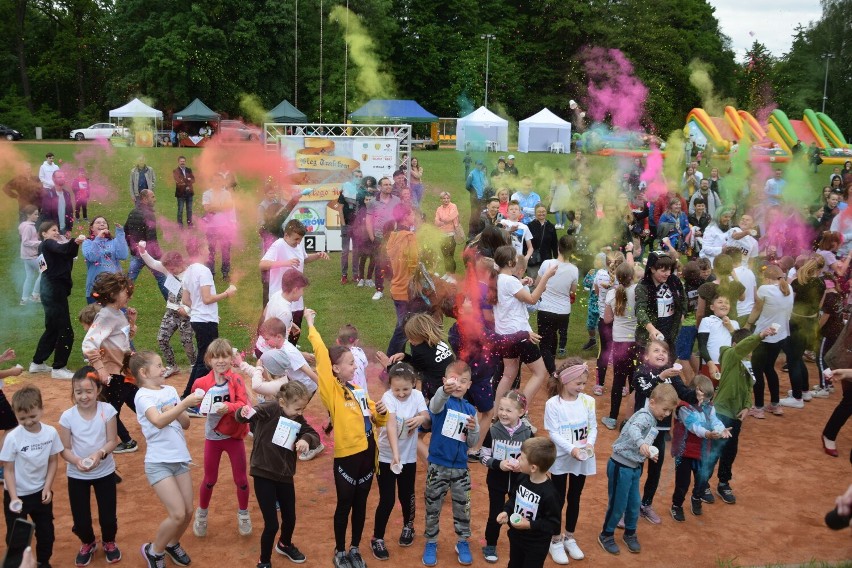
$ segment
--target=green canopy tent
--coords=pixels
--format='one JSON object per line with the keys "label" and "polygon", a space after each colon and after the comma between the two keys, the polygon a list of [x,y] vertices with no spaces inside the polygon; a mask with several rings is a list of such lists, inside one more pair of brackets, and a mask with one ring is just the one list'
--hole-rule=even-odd
{"label": "green canopy tent", "polygon": [[209,108],[197,98],[184,109],[172,115],[173,128],[178,134],[179,146],[188,147],[196,147],[203,146],[206,142],[219,127],[220,115]]}
{"label": "green canopy tent", "polygon": [[276,123],[303,123],[307,122],[307,116],[296,108],[288,100],[284,100],[268,112],[269,121]]}

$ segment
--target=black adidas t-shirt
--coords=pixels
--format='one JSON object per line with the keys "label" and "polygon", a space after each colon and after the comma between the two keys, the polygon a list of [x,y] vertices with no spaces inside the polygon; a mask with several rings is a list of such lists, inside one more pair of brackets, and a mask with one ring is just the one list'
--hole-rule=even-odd
{"label": "black adidas t-shirt", "polygon": [[435,346],[431,346],[425,342],[418,345],[410,345],[411,354],[405,356],[405,361],[411,364],[420,375],[424,383],[429,383],[433,385],[440,385],[445,374],[445,371],[448,365],[456,359],[451,349],[445,342],[442,341]]}

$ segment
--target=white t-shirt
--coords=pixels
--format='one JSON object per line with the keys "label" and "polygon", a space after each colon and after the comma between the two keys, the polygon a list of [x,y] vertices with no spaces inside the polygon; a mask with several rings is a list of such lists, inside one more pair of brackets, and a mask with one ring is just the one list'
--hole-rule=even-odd
{"label": "white t-shirt", "polygon": [[625,289],[627,296],[627,304],[623,316],[616,315],[615,309],[616,297],[616,288],[609,289],[606,294],[605,305],[610,306],[614,316],[612,331],[612,340],[616,342],[634,342],[636,329],[635,300],[635,292],[636,284],[633,284]]}
{"label": "white t-shirt", "polygon": [[745,266],[734,267],[734,273],[737,279],[745,288],[745,300],[737,300],[737,311],[738,317],[748,316],[752,311],[754,306],[755,291],[757,287],[757,283],[756,278],[751,269]]}
{"label": "white t-shirt", "polygon": [[210,286],[210,294],[213,295],[217,294],[212,273],[208,267],[200,263],[193,263],[187,267],[182,279],[183,288],[189,293],[191,301],[190,309],[191,307],[190,321],[198,323],[206,322],[219,323],[218,303],[204,304],[201,293],[202,286]]}
{"label": "white t-shirt", "polygon": [[554,396],[547,400],[545,407],[544,427],[548,432],[557,449],[557,455],[556,460],[550,469],[550,473],[561,474],[572,473],[576,475],[594,475],[596,471],[596,461],[594,457],[583,461],[577,459],[570,455],[573,448],[596,444],[597,426],[595,411],[595,398],[580,392],[576,401],[567,401],[558,396]]}
{"label": "white t-shirt", "polygon": [[29,432],[20,425],[8,432],[4,440],[0,456],[0,461],[7,462],[14,462],[16,489],[19,496],[31,495],[42,491],[44,487],[47,473],[49,458],[54,455],[61,453],[64,448],[57,431],[53,426],[41,423],[41,428],[39,432],[33,433]]}
{"label": "white t-shirt", "polygon": [[[281,291],[281,279],[283,275],[287,270],[294,269],[304,273],[305,262],[307,254],[302,241],[296,248],[291,246],[282,238],[278,238],[270,247],[261,259],[263,260],[276,261],[284,261],[296,258],[299,260],[299,265],[291,267],[290,266],[271,268],[269,276],[269,287],[270,299],[274,293]],[[292,303],[292,311],[304,310],[304,302],[301,297],[300,299]]]}
{"label": "white t-shirt", "polygon": [[[293,321],[292,316],[292,304],[284,298],[280,290],[274,294],[271,294],[264,312],[264,321],[274,318],[281,320],[288,329],[288,331]],[[264,353],[270,349],[263,337],[259,335],[256,342],[257,349]]]}
{"label": "white t-shirt", "polygon": [[532,235],[527,225],[516,221],[510,221],[505,219],[500,221],[501,224],[509,230],[512,244],[519,255],[524,255],[523,247],[525,242],[532,241]]}
{"label": "white t-shirt", "polygon": [[138,420],[147,444],[145,463],[184,463],[192,461],[187,446],[182,427],[176,419],[161,429],[153,425],[144,414],[150,408],[155,408],[160,412],[164,406],[178,404],[180,399],[174,387],[166,385],[159,389],[139,388],[134,398]]}
{"label": "white t-shirt", "polygon": [[[103,402],[98,402],[95,414],[90,421],[82,417],[76,405],[63,412],[59,420],[59,424],[70,432],[72,453],[79,458],[84,458],[96,453],[107,443],[107,423],[117,415],[116,411],[110,404]],[[66,467],[66,475],[71,478],[88,480],[99,479],[114,472],[116,467],[113,455],[111,452],[96,468],[87,472],[80,471],[75,465],[68,463]]]}
{"label": "white t-shirt", "polygon": [[[718,364],[720,361],[720,350],[722,346],[726,346],[730,347],[732,343],[732,335],[724,325],[721,319],[713,314],[702,318],[698,329],[698,333],[708,333],[707,349],[712,362]],[[735,330],[740,328],[736,320],[730,319],[731,323]]]}
{"label": "white t-shirt", "polygon": [[354,357],[356,369],[353,377],[350,382],[358,386],[363,389],[367,390],[366,369],[368,361],[366,354],[362,348],[355,346],[351,346],[350,351]]}
{"label": "white t-shirt", "polygon": [[311,395],[317,390],[317,385],[301,368],[307,365],[307,361],[297,347],[288,341],[285,341],[282,349],[289,358],[291,367],[286,373],[289,379],[295,381],[299,382],[304,385]]}
{"label": "white t-shirt", "polygon": [[[424,397],[419,390],[413,389],[410,395],[405,401],[401,401],[394,396],[390,390],[386,391],[381,399],[387,408],[388,412],[395,416],[397,425],[398,445],[401,464],[417,463],[417,442],[418,438],[417,431],[410,432],[405,428],[404,423],[427,409]],[[379,432],[378,444],[379,450],[379,461],[386,463],[392,463],[392,453],[388,439],[387,428],[383,427]]]}
{"label": "white t-shirt", "polygon": [[733,239],[733,233],[742,231],[740,227],[735,227],[728,233],[726,246],[739,248],[743,253],[742,261],[745,266],[749,259],[757,257],[759,247],[758,242],[752,235],[747,235],[740,239]]}
{"label": "white t-shirt", "polygon": [[754,328],[758,332],[775,323],[781,325],[776,334],[764,338],[762,342],[771,343],[780,342],[790,335],[789,324],[794,302],[794,293],[791,288],[787,296],[783,295],[778,285],[770,284],[758,287],[757,298],[764,301],[763,308]]}
{"label": "white t-shirt", "polygon": [[570,290],[578,283],[578,268],[573,264],[566,262],[561,263],[556,259],[548,259],[543,262],[538,271],[539,277],[546,273],[555,263],[558,267],[556,273],[549,279],[540,301],[538,310],[556,314],[571,314]]}
{"label": "white t-shirt", "polygon": [[596,273],[593,282],[593,289],[596,284],[598,288],[597,297],[599,312],[601,315],[604,313],[606,296],[609,288],[603,286],[608,286],[612,283],[608,271],[604,269],[599,269]]}
{"label": "white t-shirt", "polygon": [[497,285],[498,301],[494,308],[495,330],[497,334],[505,335],[523,331],[532,331],[525,303],[514,297],[517,292],[521,290],[523,286],[519,280],[513,276],[504,274],[498,274]]}

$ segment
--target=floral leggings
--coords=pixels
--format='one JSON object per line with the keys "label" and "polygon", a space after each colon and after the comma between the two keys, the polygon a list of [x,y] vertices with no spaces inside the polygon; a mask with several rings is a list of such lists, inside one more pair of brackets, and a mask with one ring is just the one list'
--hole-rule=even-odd
{"label": "floral leggings", "polygon": [[191,327],[189,318],[182,317],[174,310],[168,309],[163,316],[157,336],[157,340],[160,348],[166,361],[166,366],[171,367],[176,367],[175,355],[170,343],[170,339],[174,335],[175,331],[179,331],[181,343],[191,366],[195,365],[196,355],[193,331]]}

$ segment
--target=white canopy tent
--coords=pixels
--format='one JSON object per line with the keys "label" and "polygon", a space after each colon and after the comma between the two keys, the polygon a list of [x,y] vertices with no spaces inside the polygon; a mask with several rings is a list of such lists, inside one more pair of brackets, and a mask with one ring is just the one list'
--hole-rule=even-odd
{"label": "white canopy tent", "polygon": [[163,116],[162,111],[152,108],[137,98],[135,98],[125,105],[116,109],[109,111],[109,118],[152,118],[162,120]]}
{"label": "white canopy tent", "polygon": [[465,151],[468,144],[474,148],[485,150],[490,149],[503,152],[508,151],[508,121],[493,113],[483,106],[457,121],[456,132],[456,150]]}
{"label": "white canopy tent", "polygon": [[562,149],[570,149],[571,135],[571,123],[559,117],[545,107],[534,115],[519,122],[518,152],[548,151],[554,143],[563,144]]}

